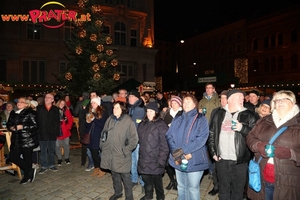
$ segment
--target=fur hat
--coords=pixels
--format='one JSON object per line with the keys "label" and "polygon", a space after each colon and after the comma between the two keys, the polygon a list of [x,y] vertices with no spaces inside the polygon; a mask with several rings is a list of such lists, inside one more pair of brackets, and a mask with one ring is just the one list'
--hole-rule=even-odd
{"label": "fur hat", "polygon": [[115,101],[116,103],[118,101],[126,103],[127,101],[125,97],[117,97]]}
{"label": "fur hat", "polygon": [[129,95],[133,95],[137,97],[138,98],[140,98],[140,94],[137,90],[133,90],[129,92]]}
{"label": "fur hat", "polygon": [[242,93],[245,97],[245,92],[241,90],[237,89],[231,89],[233,90],[228,90],[227,94],[227,98],[228,100],[230,96],[236,93]]}
{"label": "fur hat", "polygon": [[94,97],[96,98],[92,98],[91,101],[91,102],[95,102],[99,107],[101,104],[101,98],[99,97]]}
{"label": "fur hat", "polygon": [[38,106],[38,102],[34,100],[32,100],[31,99],[30,104],[36,108]]}
{"label": "fur hat", "polygon": [[157,114],[159,112],[158,109],[158,104],[155,102],[152,102],[148,103],[149,104],[145,107],[148,109],[154,110]]}
{"label": "fur hat", "polygon": [[181,105],[182,107],[182,99],[178,96],[174,96],[171,98],[171,102],[174,101],[178,103],[180,107]]}
{"label": "fur hat", "polygon": [[249,92],[249,94],[252,93],[256,94],[259,98],[260,94],[257,90],[253,90]]}

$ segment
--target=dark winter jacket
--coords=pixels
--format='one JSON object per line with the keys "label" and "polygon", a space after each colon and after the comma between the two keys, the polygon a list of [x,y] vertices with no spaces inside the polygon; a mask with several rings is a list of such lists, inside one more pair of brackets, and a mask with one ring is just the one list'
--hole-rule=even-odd
{"label": "dark winter jacket", "polygon": [[[237,160],[237,164],[242,163],[247,163],[250,161],[251,155],[250,151],[248,148],[246,144],[246,137],[250,130],[254,127],[257,120],[254,113],[252,111],[245,109],[246,110],[240,112],[238,115],[237,120],[244,125],[240,131],[235,131],[234,136],[236,154]],[[219,140],[221,129],[222,123],[224,119],[226,113],[225,109],[220,107],[216,110],[212,119],[210,123],[209,132],[208,147],[211,157],[215,155],[219,157],[221,153],[219,149]]]}
{"label": "dark winter jacket", "polygon": [[138,129],[138,135],[140,147],[139,151],[138,168],[138,172],[141,174],[146,174],[159,175],[164,173],[167,160],[169,152],[168,144],[166,138],[166,134],[168,127],[163,120],[160,118],[154,121],[144,120],[139,124]]}
{"label": "dark winter jacket", "polygon": [[[15,111],[11,111],[9,119],[7,123],[7,126],[8,130],[12,132],[11,143],[10,149],[31,148],[36,148],[38,145],[37,134],[37,130],[36,113],[33,109],[29,108],[27,108],[22,110],[19,114],[15,113]],[[23,129],[15,131],[17,125],[22,125]]]}
{"label": "dark winter jacket", "polygon": [[[99,143],[101,135],[101,133],[103,129],[105,123],[108,117],[105,111],[103,111],[101,119],[94,118],[94,119],[91,123],[87,123],[86,121],[86,131],[84,132],[88,133],[91,130],[90,135],[90,142],[87,146],[88,148],[93,149],[99,149]],[[92,128],[92,131],[91,129]]]}
{"label": "dark winter jacket", "polygon": [[128,105],[128,113],[130,117],[131,117],[135,124],[136,128],[137,128],[139,123],[144,119],[145,115],[146,111],[145,113],[145,108],[144,103],[142,99],[137,100],[133,105]]}
{"label": "dark winter jacket", "polygon": [[109,131],[108,132],[107,142],[100,141],[101,157],[101,168],[110,170],[119,173],[129,173],[131,169],[132,161],[132,151],[136,148],[138,141],[138,137],[135,125],[130,116],[125,114],[117,118],[113,115],[108,118],[101,134],[105,131]]}
{"label": "dark winter jacket", "polygon": [[[208,123],[204,115],[200,114],[196,108],[188,112],[184,112],[179,116],[174,118],[169,129],[166,134],[167,139],[171,154],[176,149],[182,148],[185,155],[186,154],[192,154],[192,158],[187,161],[189,161],[187,170],[184,171],[189,172],[202,171],[208,168],[208,160],[207,149],[205,144],[207,140],[209,132]],[[182,171],[180,168],[180,165],[176,165],[173,157],[170,154],[169,159],[169,164],[176,169]],[[195,118],[196,119],[193,125],[192,124]],[[190,127],[192,128],[189,134]]]}
{"label": "dark winter jacket", "polygon": [[45,105],[39,105],[37,108],[37,117],[38,131],[37,129],[38,137],[39,141],[56,141],[57,137],[59,136],[60,128],[60,119],[59,108],[53,105],[48,111]]}

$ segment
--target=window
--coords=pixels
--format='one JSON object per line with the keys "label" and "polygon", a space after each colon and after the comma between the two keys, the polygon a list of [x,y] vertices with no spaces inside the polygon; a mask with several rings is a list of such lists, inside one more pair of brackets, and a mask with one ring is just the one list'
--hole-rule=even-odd
{"label": "window", "polygon": [[65,21],[64,30],[65,31],[64,38],[65,40],[74,39],[74,33],[73,35],[74,28],[70,21]]}
{"label": "window", "polygon": [[131,30],[131,34],[130,43],[131,46],[137,46],[137,30]]}
{"label": "window", "polygon": [[269,46],[269,38],[270,37],[266,36],[264,38],[264,48],[268,48]]}
{"label": "window", "polygon": [[271,47],[275,47],[276,43],[276,40],[275,35],[272,35],[271,38]]}
{"label": "window", "polygon": [[291,69],[297,69],[298,67],[298,58],[297,54],[293,54],[295,55],[292,55],[291,60]]}
{"label": "window", "polygon": [[258,50],[258,41],[255,37],[255,39],[253,39],[252,46],[253,49],[251,50]]}
{"label": "window", "polygon": [[115,25],[115,44],[117,45],[121,45],[125,46],[126,44],[126,28],[125,24],[121,22],[117,22]]}
{"label": "window", "polygon": [[254,60],[253,65],[253,72],[255,72],[253,73],[258,72],[259,64],[258,60]]}
{"label": "window", "polygon": [[23,82],[32,83],[45,82],[45,69],[46,65],[45,61],[32,61],[24,60],[23,63]]}
{"label": "window", "polygon": [[228,41],[231,42],[232,40],[232,34],[229,34],[228,37]]}
{"label": "window", "polygon": [[240,39],[241,37],[241,32],[239,31],[237,32],[236,33],[236,39]]}
{"label": "window", "polygon": [[0,80],[3,81],[7,81],[6,72],[7,71],[6,60],[2,59],[0,59],[0,72],[1,70],[0,76]]}
{"label": "window", "polygon": [[281,55],[278,59],[278,70],[283,70],[284,68],[284,61],[282,56]]}
{"label": "window", "polygon": [[134,65],[133,63],[123,64],[120,63],[117,67],[117,71],[122,72],[120,81],[122,82],[120,83],[123,83],[130,79],[130,78],[134,78]]}
{"label": "window", "polygon": [[280,32],[277,36],[277,44],[278,46],[282,46],[283,44],[283,34],[281,33]]}
{"label": "window", "polygon": [[27,24],[27,38],[30,39],[40,39],[41,35],[41,26],[38,24]]}
{"label": "window", "polygon": [[233,53],[233,47],[231,46],[229,47],[228,48],[228,53],[229,55]]}
{"label": "window", "polygon": [[297,30],[293,29],[291,33],[291,43],[293,43],[297,42]]}
{"label": "window", "polygon": [[270,59],[266,58],[264,64],[264,70],[265,72],[269,72],[269,60]]}

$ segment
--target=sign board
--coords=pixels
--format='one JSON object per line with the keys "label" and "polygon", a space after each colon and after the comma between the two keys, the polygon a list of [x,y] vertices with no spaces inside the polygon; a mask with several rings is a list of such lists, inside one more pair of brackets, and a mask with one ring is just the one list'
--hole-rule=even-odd
{"label": "sign board", "polygon": [[217,77],[215,76],[213,77],[199,77],[198,79],[198,83],[203,83],[206,82],[204,83],[211,82],[216,82],[217,81]]}

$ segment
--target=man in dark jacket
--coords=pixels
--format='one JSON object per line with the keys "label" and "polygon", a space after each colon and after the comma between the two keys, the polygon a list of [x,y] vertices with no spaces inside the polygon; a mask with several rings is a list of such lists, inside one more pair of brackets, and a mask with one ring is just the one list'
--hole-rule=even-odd
{"label": "man in dark jacket", "polygon": [[37,122],[38,128],[37,132],[41,151],[40,155],[41,165],[41,169],[38,174],[43,174],[48,169],[49,169],[55,172],[57,169],[55,165],[55,150],[57,137],[60,131],[60,118],[59,111],[58,107],[53,105],[54,99],[54,95],[50,93],[45,95],[44,105],[37,106]]}
{"label": "man in dark jacket", "polygon": [[227,98],[228,104],[222,109],[216,110],[210,122],[210,130],[208,144],[210,154],[216,162],[215,165],[219,182],[219,200],[236,199],[243,199],[243,193],[247,178],[247,173],[248,163],[252,155],[246,145],[246,137],[249,132],[254,126],[257,120],[255,114],[251,111],[243,107],[244,95],[246,94],[240,90],[234,89],[227,92]]}

